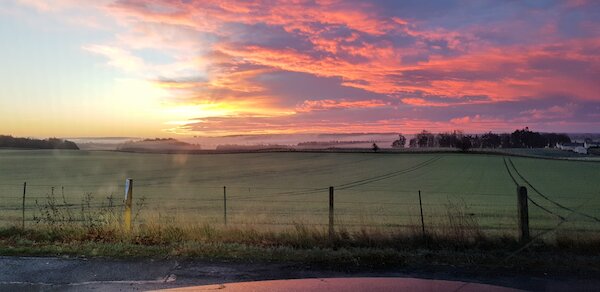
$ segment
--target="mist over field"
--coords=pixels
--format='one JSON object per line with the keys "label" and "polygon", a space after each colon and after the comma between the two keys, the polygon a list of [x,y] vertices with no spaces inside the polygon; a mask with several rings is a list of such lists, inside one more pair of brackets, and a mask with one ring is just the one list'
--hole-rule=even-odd
{"label": "mist over field", "polygon": [[[279,134],[235,135],[212,137],[208,136],[204,137],[196,136],[192,137],[186,136],[173,136],[174,139],[194,145],[198,145],[203,150],[212,150],[216,149],[220,146],[285,146],[298,148],[319,148],[323,149],[332,147],[339,148],[361,148],[370,149],[375,142],[380,148],[390,148],[394,140],[398,139],[398,134],[402,134],[407,141],[415,137],[415,134],[393,133],[332,133],[330,134]],[[121,145],[128,142],[142,141],[146,138],[132,137],[73,137],[68,139],[78,144],[81,149],[88,150],[115,150]],[[583,142],[585,139],[600,140],[600,134],[596,133],[566,133],[575,142]],[[155,148],[169,149],[169,146],[154,145]]]}
{"label": "mist over field", "polygon": [[[336,145],[344,147],[370,148],[373,143],[377,143],[383,148],[389,148],[394,140],[398,137],[398,133],[353,133],[351,134],[284,134],[262,135],[234,135],[218,137],[191,137],[183,136],[179,137],[175,136],[175,139],[192,144],[199,144],[205,150],[215,149],[220,145],[239,145],[243,146],[262,145],[275,145],[296,146],[300,143],[311,142],[319,142],[323,143],[332,142],[350,142],[347,144]],[[98,150],[102,149],[107,150],[115,150],[119,145],[129,141],[135,141],[142,140],[142,138],[127,137],[105,138],[100,137],[94,138],[86,138],[76,137],[68,139],[75,142],[83,149]],[[415,135],[404,135],[408,138]]]}

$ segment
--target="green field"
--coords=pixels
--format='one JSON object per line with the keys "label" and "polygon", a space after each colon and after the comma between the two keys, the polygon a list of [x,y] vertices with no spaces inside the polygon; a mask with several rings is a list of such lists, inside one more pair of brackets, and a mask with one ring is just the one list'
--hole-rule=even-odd
{"label": "green field", "polygon": [[[27,181],[26,220],[30,225],[54,187],[54,193],[61,203],[63,195],[76,213],[84,194],[89,193],[95,198],[90,207],[100,207],[108,203],[106,197],[113,196],[116,202],[122,203],[125,178],[134,178],[134,202],[146,199],[136,223],[152,221],[191,224],[210,222],[223,223],[223,186],[227,186],[227,208],[229,224],[250,224],[270,229],[300,223],[325,227],[328,221],[328,186],[335,186],[335,202],[336,224],[350,228],[365,226],[380,228],[393,228],[420,225],[418,190],[421,190],[426,229],[447,229],[448,215],[456,216],[457,212],[476,220],[484,231],[513,233],[517,224],[516,187],[504,164],[505,157],[497,155],[451,154],[430,153],[424,154],[339,153],[263,153],[195,155],[145,154],[93,151],[0,150],[0,218],[4,224],[20,224],[23,182]],[[528,188],[531,199],[548,210],[567,219],[559,229],[577,231],[600,231],[600,223],[594,219],[600,217],[600,163],[511,157],[517,171],[546,198]],[[555,227],[562,220],[529,202],[531,228],[540,230]],[[519,184],[525,184],[508,161],[509,169]]]}

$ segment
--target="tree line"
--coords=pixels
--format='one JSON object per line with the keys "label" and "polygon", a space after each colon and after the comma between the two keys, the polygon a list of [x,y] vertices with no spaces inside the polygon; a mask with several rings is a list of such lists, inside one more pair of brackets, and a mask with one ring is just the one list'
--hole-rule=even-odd
{"label": "tree line", "polygon": [[[471,148],[535,148],[554,147],[558,143],[571,143],[569,135],[556,133],[543,133],[531,131],[528,127],[523,128],[510,133],[504,133],[498,134],[490,132],[478,135],[471,135],[465,134],[461,131],[446,132],[435,134],[424,130],[408,141],[408,147],[415,148],[424,148],[439,147],[458,148],[465,151]],[[407,138],[400,134],[397,140],[392,143],[392,148],[402,148],[406,147]]]}
{"label": "tree line", "polygon": [[15,148],[38,149],[68,149],[79,150],[79,148],[74,142],[66,140],[56,138],[40,139],[24,138],[14,137],[7,135],[0,135],[0,148]]}

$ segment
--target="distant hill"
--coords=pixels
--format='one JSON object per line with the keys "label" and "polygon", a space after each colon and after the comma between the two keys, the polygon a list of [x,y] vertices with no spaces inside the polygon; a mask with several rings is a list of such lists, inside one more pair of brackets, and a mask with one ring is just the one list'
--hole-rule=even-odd
{"label": "distant hill", "polygon": [[155,139],[146,139],[138,141],[131,141],[121,144],[116,149],[120,151],[145,152],[153,152],[176,151],[184,151],[201,150],[201,146],[196,144],[192,144],[176,140],[177,139],[169,138],[161,139],[160,137]]}
{"label": "distant hill", "polygon": [[287,145],[269,144],[260,144],[246,145],[230,144],[227,144],[223,145],[218,145],[216,148],[217,151],[248,151],[271,150],[288,150],[293,149],[293,148]]}
{"label": "distant hill", "polygon": [[7,135],[0,135],[0,148],[32,149],[66,149],[79,150],[77,144],[71,141],[55,138],[51,138],[40,140],[41,139],[23,138],[15,137]]}
{"label": "distant hill", "polygon": [[[297,148],[302,149],[318,149],[339,148],[371,148],[373,143],[379,143],[383,141],[369,140],[364,140],[342,141],[335,140],[333,141],[315,141],[301,142],[297,144]],[[391,144],[391,142],[388,143]]]}

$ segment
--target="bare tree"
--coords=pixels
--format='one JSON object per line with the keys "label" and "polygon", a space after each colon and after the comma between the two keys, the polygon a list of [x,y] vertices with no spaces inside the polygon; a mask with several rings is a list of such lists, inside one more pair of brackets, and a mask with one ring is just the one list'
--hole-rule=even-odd
{"label": "bare tree", "polygon": [[399,134],[399,136],[397,140],[393,141],[392,145],[390,146],[393,148],[404,148],[406,143],[406,138],[401,134]]}
{"label": "bare tree", "polygon": [[372,149],[374,152],[378,152],[379,150],[379,146],[375,143],[372,144]]}

